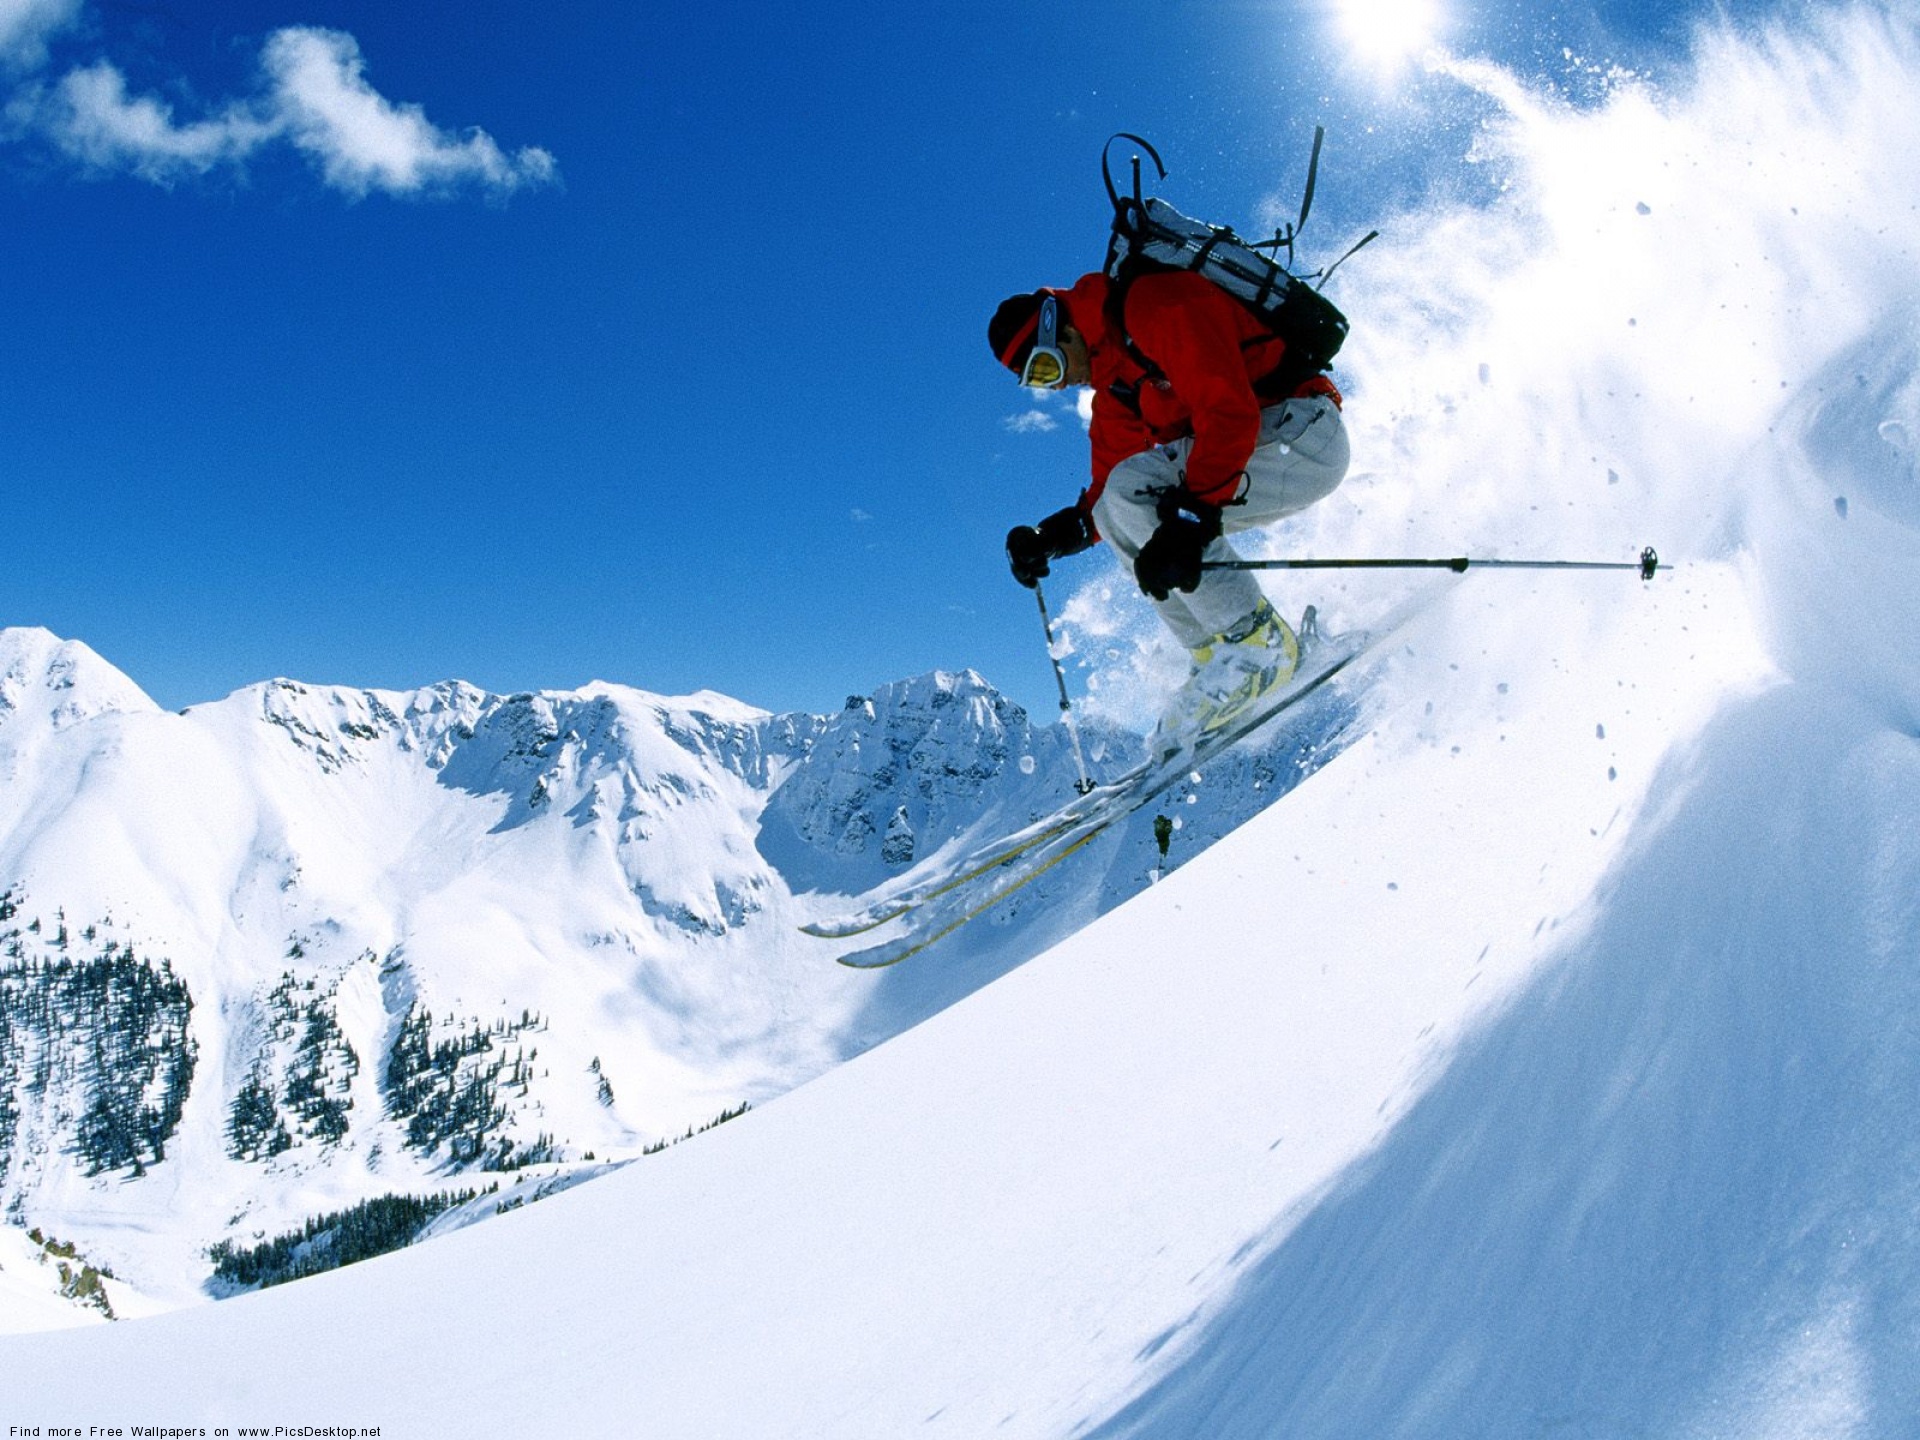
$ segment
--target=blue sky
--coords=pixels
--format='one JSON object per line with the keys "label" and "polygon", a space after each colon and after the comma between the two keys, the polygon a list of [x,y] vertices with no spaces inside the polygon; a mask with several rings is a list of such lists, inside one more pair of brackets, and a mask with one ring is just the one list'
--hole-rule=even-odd
{"label": "blue sky", "polygon": [[[1174,168],[1164,192],[1194,214],[1241,223],[1298,183],[1314,123],[1330,128],[1312,238],[1342,245],[1390,203],[1457,179],[1474,108],[1411,73],[1392,83],[1357,65],[1328,5],[1279,0],[876,6],[262,3],[0,0],[0,624],[36,624],[91,644],[171,707],[276,675],[391,688],[460,677],[499,691],[574,686],[598,677],[671,693],[710,687],[772,709],[834,709],[849,694],[931,668],[969,666],[1049,714],[1052,688],[1031,600],[1005,576],[1000,537],[1072,499],[1085,478],[1085,440],[1067,407],[1050,429],[1009,427],[1031,407],[986,355],[984,321],[1001,296],[1097,267],[1107,222],[1098,151],[1116,129],[1148,134]],[[1447,44],[1564,80],[1563,50],[1658,72],[1682,53],[1689,11],[1653,5],[1502,3],[1445,12]]]}

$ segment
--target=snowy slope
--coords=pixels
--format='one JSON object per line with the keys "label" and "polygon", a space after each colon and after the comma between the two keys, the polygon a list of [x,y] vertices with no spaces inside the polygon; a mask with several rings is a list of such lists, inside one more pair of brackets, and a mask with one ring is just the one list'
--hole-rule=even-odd
{"label": "snowy slope", "polygon": [[[12,1411],[32,1425],[80,1407],[140,1406],[174,1424],[343,1423],[416,1436],[561,1428],[580,1435],[1910,1436],[1920,1424],[1920,1257],[1912,1099],[1920,1085],[1920,664],[1914,660],[1920,508],[1920,119],[1904,101],[1920,78],[1913,22],[1864,11],[1812,19],[1815,34],[1706,42],[1697,79],[1658,104],[1630,89],[1587,114],[1537,105],[1493,71],[1458,71],[1507,107],[1485,146],[1510,188],[1492,211],[1435,214],[1374,270],[1382,309],[1362,334],[1352,411],[1373,470],[1283,541],[1332,551],[1455,527],[1465,549],[1662,548],[1681,568],[1656,582],[1476,575],[1446,589],[1369,699],[1367,736],[1288,797],[1156,887],[960,1003],[713,1134],[485,1226],[293,1287],[128,1325],[0,1341]],[[1385,602],[1354,584],[1325,598],[1358,614]]]}
{"label": "snowy slope", "polygon": [[[1751,677],[1687,665],[1693,645],[1679,629],[1706,616],[1705,599],[1648,608],[1672,618],[1654,663],[1692,682],[1616,706],[1606,747],[1581,725],[1582,773],[1567,778],[1562,693],[1529,697],[1496,766],[1466,762],[1414,732],[1377,736],[1155,890],[966,1002],[713,1136],[489,1226],[303,1286],[112,1332],[113,1353],[181,1422],[236,1423],[250,1395],[270,1393],[278,1406],[427,1435],[560,1405],[586,1433],[805,1435],[981,1434],[1062,1434],[1103,1413],[1140,1358],[1170,1350],[1205,1299],[1243,1266],[1270,1227],[1303,1210],[1393,1123],[1452,1040],[1556,941],[1538,922],[1580,921],[1579,903],[1632,825],[1593,834],[1638,807],[1665,739],[1692,730],[1725,686]],[[432,1356],[489,1351],[486,1376],[423,1382],[432,1360],[410,1347],[355,1354],[359,1375],[345,1382],[309,1336],[366,1333],[432,1334]],[[183,1389],[158,1380],[177,1355],[202,1348],[247,1360]],[[1615,635],[1566,656],[1613,669],[1647,660],[1644,635]],[[1411,772],[1423,798],[1382,807],[1377,786]],[[1510,833],[1544,783],[1565,797]],[[446,1303],[484,1273],[485,1306]],[[1510,844],[1538,858],[1511,888]],[[28,1370],[53,1353],[13,1341]],[[592,1235],[591,1284],[574,1261]]]}

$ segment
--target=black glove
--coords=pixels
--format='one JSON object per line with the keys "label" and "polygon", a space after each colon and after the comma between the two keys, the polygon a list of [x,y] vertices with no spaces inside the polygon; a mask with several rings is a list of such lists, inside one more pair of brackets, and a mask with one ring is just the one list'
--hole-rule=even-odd
{"label": "black glove", "polygon": [[1046,517],[1036,526],[1018,526],[1009,532],[1006,539],[1006,550],[1012,575],[1021,585],[1031,588],[1050,573],[1049,561],[1087,550],[1096,540],[1086,514],[1077,507],[1069,507]]}
{"label": "black glove", "polygon": [[1208,546],[1223,533],[1220,508],[1199,501],[1182,488],[1166,491],[1157,503],[1159,526],[1135,559],[1135,575],[1141,590],[1156,600],[1165,601],[1173,589],[1192,593],[1202,579],[1201,558]]}

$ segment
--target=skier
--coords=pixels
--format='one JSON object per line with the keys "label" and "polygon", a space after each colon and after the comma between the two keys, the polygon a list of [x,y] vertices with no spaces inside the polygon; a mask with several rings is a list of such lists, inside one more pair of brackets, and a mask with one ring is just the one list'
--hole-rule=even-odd
{"label": "skier", "polygon": [[1246,571],[1202,570],[1203,563],[1236,558],[1223,534],[1272,523],[1326,498],[1346,475],[1350,454],[1338,390],[1324,373],[1288,364],[1286,343],[1226,292],[1199,274],[1171,271],[1141,275],[1117,297],[1105,273],[1086,274],[1068,290],[1043,289],[1004,300],[989,324],[994,357],[1030,388],[1094,387],[1091,429],[1092,482],[1074,505],[1008,533],[1006,547],[1013,578],[1030,588],[1050,573],[1050,561],[1081,552],[1104,537],[1131,563],[1138,584],[1194,661],[1194,673],[1170,723],[1212,729],[1292,677],[1299,655],[1299,639]]}

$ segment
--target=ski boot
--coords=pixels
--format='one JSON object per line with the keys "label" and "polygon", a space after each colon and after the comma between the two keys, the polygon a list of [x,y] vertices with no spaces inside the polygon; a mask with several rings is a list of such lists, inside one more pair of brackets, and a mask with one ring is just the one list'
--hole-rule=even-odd
{"label": "ski boot", "polygon": [[1231,724],[1267,694],[1287,684],[1296,672],[1302,651],[1318,637],[1316,611],[1309,606],[1297,632],[1264,600],[1243,622],[1191,650],[1194,670],[1150,739],[1150,753],[1166,758]]}

